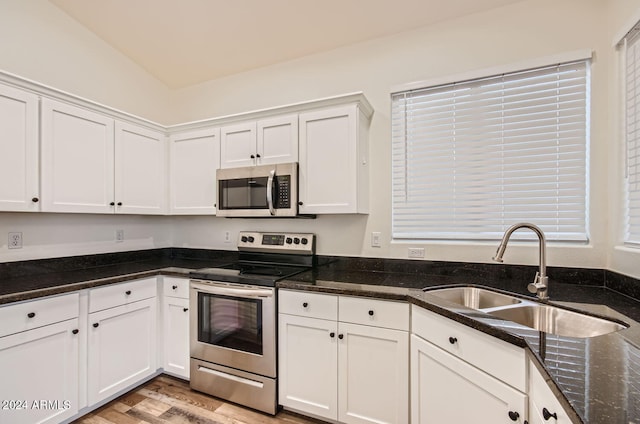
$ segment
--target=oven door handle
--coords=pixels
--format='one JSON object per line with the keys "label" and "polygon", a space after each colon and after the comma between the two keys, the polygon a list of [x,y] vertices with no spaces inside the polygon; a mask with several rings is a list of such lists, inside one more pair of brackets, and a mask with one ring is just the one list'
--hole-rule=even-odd
{"label": "oven door handle", "polygon": [[271,216],[275,215],[274,203],[273,198],[273,187],[274,179],[276,171],[275,168],[270,171],[269,176],[267,182],[267,189],[266,198],[270,214]]}
{"label": "oven door handle", "polygon": [[207,293],[234,296],[246,298],[262,298],[273,297],[273,289],[268,288],[238,287],[232,287],[228,285],[217,285],[214,283],[202,283],[192,280],[191,284],[194,289]]}

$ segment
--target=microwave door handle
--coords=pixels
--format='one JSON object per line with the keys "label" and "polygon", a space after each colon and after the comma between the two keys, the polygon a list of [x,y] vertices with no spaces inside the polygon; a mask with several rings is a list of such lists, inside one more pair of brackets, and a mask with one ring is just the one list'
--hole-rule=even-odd
{"label": "microwave door handle", "polygon": [[269,175],[267,183],[267,189],[266,198],[270,214],[271,216],[275,215],[275,210],[273,204],[273,184],[276,170],[272,169],[269,174]]}

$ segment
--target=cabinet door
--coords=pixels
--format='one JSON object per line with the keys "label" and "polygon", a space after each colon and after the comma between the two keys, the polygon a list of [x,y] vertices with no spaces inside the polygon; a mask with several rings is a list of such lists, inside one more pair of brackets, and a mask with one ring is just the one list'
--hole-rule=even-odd
{"label": "cabinet door", "polygon": [[167,147],[165,134],[122,122],[116,122],[115,129],[115,200],[117,213],[146,214],[164,214],[166,210],[167,191],[166,152]]}
{"label": "cabinet door", "polygon": [[332,420],[337,419],[337,322],[333,321],[279,314],[279,401],[281,405],[297,411]]}
{"label": "cabinet door", "polygon": [[338,330],[339,337],[338,346],[338,389],[339,421],[347,424],[376,423],[402,424],[408,422],[409,410],[409,337],[408,332],[340,322]]}
{"label": "cabinet door", "polygon": [[49,99],[42,99],[42,137],[41,141],[42,155],[42,211],[53,212],[113,213],[114,185],[114,145],[113,120],[102,115]]}
{"label": "cabinet door", "polygon": [[486,423],[524,423],[526,418],[526,396],[520,392],[422,339],[412,334],[411,339],[411,420],[412,424],[477,422]]}
{"label": "cabinet door", "polygon": [[165,297],[163,303],[163,317],[164,357],[164,364],[163,369],[167,372],[177,376],[189,379],[190,362],[189,341],[189,299],[170,297]]}
{"label": "cabinet door", "polygon": [[79,351],[78,334],[72,332],[78,328],[78,318],[62,322],[0,338],[0,374],[2,378],[0,385],[0,399],[3,403],[0,412],[0,422],[16,424],[49,423],[58,423],[78,413],[78,389]]}
{"label": "cabinet door", "polygon": [[251,166],[256,164],[256,122],[249,122],[221,128],[221,168],[231,168],[245,166]]}
{"label": "cabinet door", "polygon": [[39,155],[38,146],[38,96],[6,86],[0,84],[0,182],[0,211],[39,211],[39,188],[38,184],[39,168],[38,159]]}
{"label": "cabinet door", "polygon": [[529,367],[529,423],[534,424],[545,424],[549,423],[558,424],[569,424],[573,422],[569,417],[555,395],[548,386],[546,382],[540,373],[534,365],[530,362]]}
{"label": "cabinet door", "polygon": [[135,384],[156,371],[156,299],[152,298],[89,314],[88,355],[88,396],[89,404],[94,404]]}
{"label": "cabinet door", "polygon": [[172,135],[170,142],[170,214],[199,214],[204,215],[215,214],[216,210],[215,205],[217,201],[216,171],[220,166],[220,128],[214,128],[203,130],[195,131]]}
{"label": "cabinet door", "polygon": [[258,164],[268,164],[298,162],[298,115],[288,115],[276,117],[271,119],[263,120],[257,122],[257,148]]}
{"label": "cabinet door", "polygon": [[299,158],[299,198],[302,203],[299,209],[300,213],[308,214],[335,213],[357,213],[357,175],[356,171],[357,151],[357,123],[358,111],[356,105],[338,108],[299,114],[300,135]]}

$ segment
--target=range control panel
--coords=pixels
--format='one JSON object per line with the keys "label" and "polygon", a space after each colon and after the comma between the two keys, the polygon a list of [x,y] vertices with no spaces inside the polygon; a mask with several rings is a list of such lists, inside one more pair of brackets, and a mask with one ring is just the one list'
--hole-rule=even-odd
{"label": "range control panel", "polygon": [[310,255],[315,253],[315,235],[311,233],[273,233],[251,232],[240,232],[238,242],[238,250],[246,251],[303,254]]}

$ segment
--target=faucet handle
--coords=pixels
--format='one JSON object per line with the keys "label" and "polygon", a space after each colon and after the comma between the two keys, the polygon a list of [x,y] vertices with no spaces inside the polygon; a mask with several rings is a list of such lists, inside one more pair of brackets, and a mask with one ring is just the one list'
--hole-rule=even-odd
{"label": "faucet handle", "polygon": [[539,272],[536,272],[536,274],[532,283],[528,284],[527,288],[530,293],[534,294],[538,293],[547,289],[548,279],[549,278],[545,276],[541,276]]}

